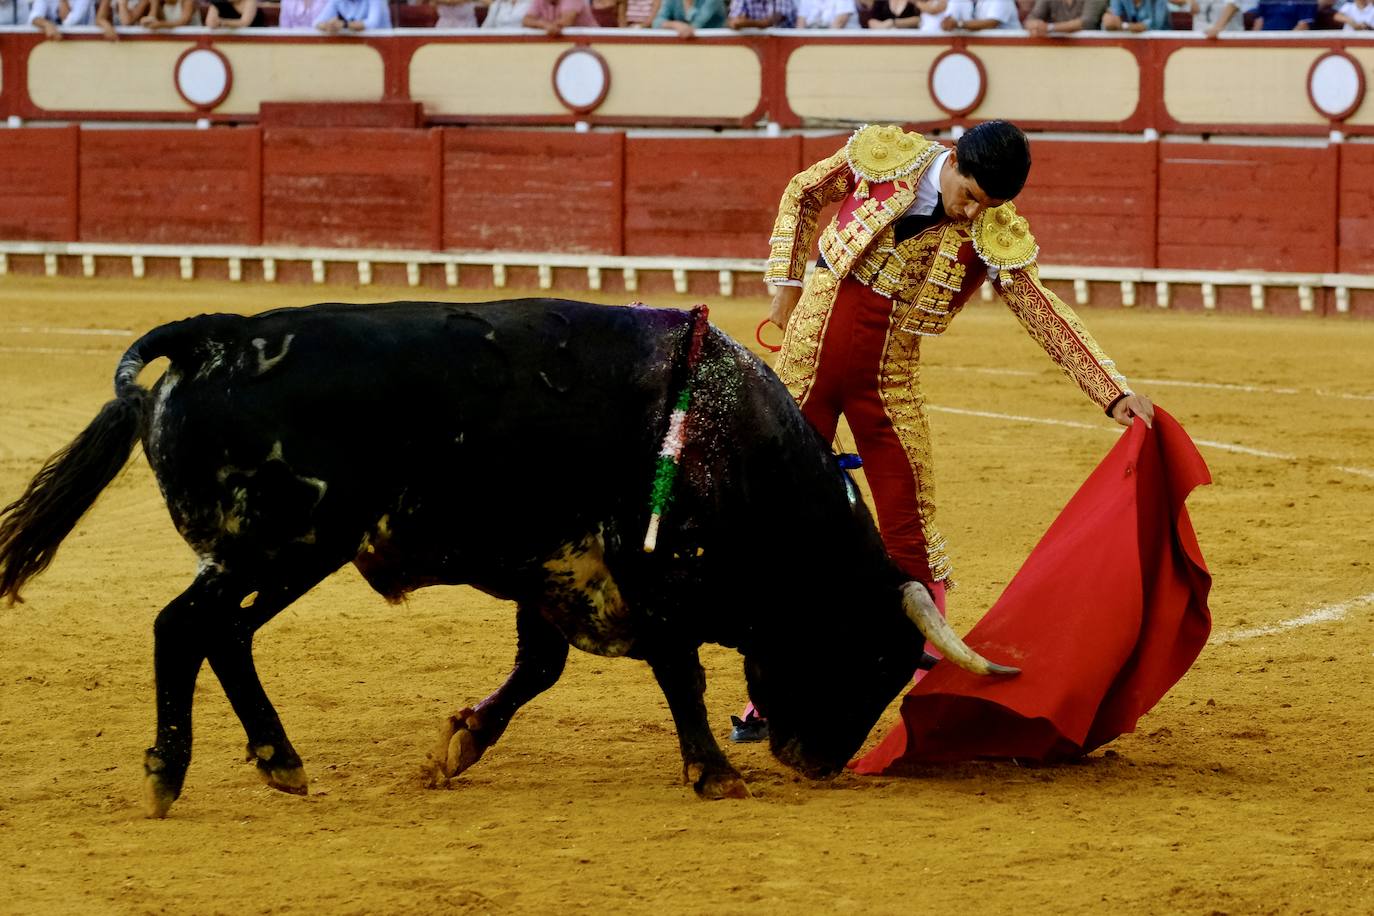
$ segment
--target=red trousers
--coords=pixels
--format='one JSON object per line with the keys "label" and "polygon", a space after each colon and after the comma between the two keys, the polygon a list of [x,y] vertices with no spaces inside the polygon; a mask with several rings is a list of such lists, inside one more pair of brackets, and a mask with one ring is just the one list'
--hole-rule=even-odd
{"label": "red trousers", "polygon": [[[819,347],[808,347],[816,356],[807,361],[801,372],[788,372],[788,354],[784,352],[781,375],[799,401],[802,412],[823,437],[833,440],[841,414],[848,420],[872,495],[882,539],[896,564],[913,579],[930,584],[946,577],[947,561],[943,560],[943,543],[929,526],[933,506],[929,481],[929,441],[918,383],[919,337],[891,329],[892,301],[854,280],[841,280],[823,325],[814,321]],[[806,334],[805,319],[797,329],[789,327],[789,336]],[[932,562],[932,543],[938,540],[939,560]],[[800,386],[789,375],[805,378]],[[936,599],[943,605],[943,587]]]}

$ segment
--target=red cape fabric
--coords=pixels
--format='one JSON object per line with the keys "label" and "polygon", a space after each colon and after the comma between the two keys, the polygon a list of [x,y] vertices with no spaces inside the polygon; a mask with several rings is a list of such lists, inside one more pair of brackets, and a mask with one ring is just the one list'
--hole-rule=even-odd
{"label": "red cape fabric", "polygon": [[862,774],[882,774],[907,763],[1005,757],[1047,762],[1082,755],[1129,731],[1187,670],[1205,645],[1212,624],[1206,601],[1212,583],[1183,503],[1196,486],[1211,482],[1207,467],[1186,432],[1165,412],[1156,408],[1153,430],[1137,419],[1068,503],[991,610],[966,637],[966,642],[990,660],[1022,668],[1022,674],[1005,678],[975,676],[943,660],[902,700],[902,723],[872,751],[849,766]]}

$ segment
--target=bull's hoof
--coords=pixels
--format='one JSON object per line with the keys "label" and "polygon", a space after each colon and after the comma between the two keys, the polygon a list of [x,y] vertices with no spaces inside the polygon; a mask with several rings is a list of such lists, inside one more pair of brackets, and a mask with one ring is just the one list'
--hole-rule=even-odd
{"label": "bull's hoof", "polygon": [[468,707],[449,717],[441,730],[439,740],[434,749],[428,753],[425,767],[428,786],[435,788],[447,787],[453,779],[477,762],[483,751],[475,733],[479,726],[479,721],[474,711]]}
{"label": "bull's hoof", "polygon": [[145,775],[144,782],[144,805],[146,816],[152,819],[160,819],[165,818],[177,796],[160,775],[155,773]]}
{"label": "bull's hoof", "polygon": [[690,764],[685,769],[685,781],[691,783],[699,798],[706,800],[715,800],[727,798],[744,799],[752,797],[747,785],[742,777],[732,769],[712,771],[708,772],[703,764]]}
{"label": "bull's hoof", "polygon": [[301,762],[293,750],[288,748],[280,750],[272,745],[264,745],[255,747],[250,744],[248,749],[249,759],[254,762],[260,778],[270,787],[289,794],[304,796],[308,794],[308,778]]}
{"label": "bull's hoof", "polygon": [[145,776],[143,787],[145,813],[147,817],[155,819],[165,818],[172,805],[180,795],[182,779],[176,777],[162,757],[157,753],[155,748],[150,748],[145,752],[144,765]]}

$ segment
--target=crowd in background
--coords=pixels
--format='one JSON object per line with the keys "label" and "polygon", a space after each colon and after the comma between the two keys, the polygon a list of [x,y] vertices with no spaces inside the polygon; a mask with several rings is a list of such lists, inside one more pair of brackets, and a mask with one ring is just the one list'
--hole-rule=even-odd
{"label": "crowd in background", "polygon": [[154,30],[198,26],[220,29],[253,28],[313,29],[325,34],[358,33],[395,27],[432,26],[440,28],[530,28],[555,36],[568,27],[643,28],[671,30],[686,39],[699,29],[903,29],[932,34],[1000,30],[1020,31],[1035,37],[1097,29],[1135,33],[1185,29],[1215,37],[1223,31],[1331,29],[1374,31],[1374,0],[423,0],[417,3],[395,3],[390,0],[91,0],[8,0],[0,5],[0,24],[27,22],[55,40],[67,26],[98,26],[109,39],[118,39],[118,28],[141,27]]}

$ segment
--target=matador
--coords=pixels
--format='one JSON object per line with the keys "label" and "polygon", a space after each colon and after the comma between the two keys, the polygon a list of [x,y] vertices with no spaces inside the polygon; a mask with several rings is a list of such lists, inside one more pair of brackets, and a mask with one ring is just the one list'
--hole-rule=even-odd
{"label": "matador", "polygon": [[[937,528],[929,433],[918,376],[922,338],[939,335],[986,279],[1033,338],[1090,399],[1125,426],[1137,415],[1150,423],[1154,412],[1149,399],[1132,393],[1127,382],[1068,306],[1040,282],[1036,262],[1038,248],[1027,221],[1011,202],[1025,182],[1031,163],[1026,135],[1007,121],[990,121],[965,132],[953,149],[893,126],[871,125],[856,131],[841,150],[795,176],[786,187],[772,234],[766,280],[774,288],[773,321],[786,329],[776,370],[809,420],[826,439],[833,439],[840,415],[848,419],[871,491],[882,537],[892,558],[908,575],[927,584],[942,611],[951,568],[945,540]],[[821,209],[839,201],[839,213],[820,233],[817,269],[803,280]]]}

